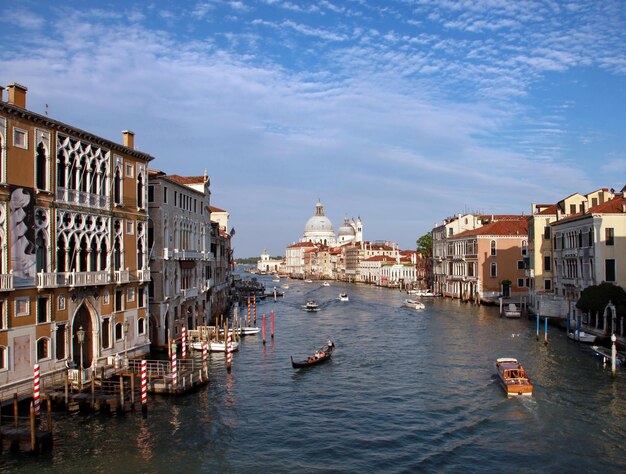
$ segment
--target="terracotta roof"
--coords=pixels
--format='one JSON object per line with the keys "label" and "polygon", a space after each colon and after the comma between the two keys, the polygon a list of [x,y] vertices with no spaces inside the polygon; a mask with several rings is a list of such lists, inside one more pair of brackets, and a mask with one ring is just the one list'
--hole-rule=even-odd
{"label": "terracotta roof", "polygon": [[456,238],[463,238],[473,236],[485,235],[504,236],[516,236],[514,235],[524,236],[528,235],[528,218],[520,219],[517,220],[506,220],[496,221],[473,230],[469,230],[449,237],[449,241]]}
{"label": "terracotta roof", "polygon": [[387,261],[395,261],[396,259],[392,257],[388,256],[382,256],[378,255],[380,256],[376,256],[365,259],[363,261],[369,262],[380,261],[386,262]]}
{"label": "terracotta roof", "polygon": [[308,247],[316,247],[314,246],[316,245],[311,242],[299,242],[286,247],[289,248]]}
{"label": "terracotta roof", "polygon": [[617,196],[610,200],[592,207],[584,213],[580,212],[564,216],[559,220],[553,223],[554,224],[575,219],[584,216],[590,216],[593,214],[613,214],[626,213],[626,199],[622,196]]}
{"label": "terracotta roof", "polygon": [[206,181],[204,176],[195,176],[187,177],[176,175],[169,175],[168,177],[173,181],[177,182],[181,184],[202,184]]}
{"label": "terracotta roof", "polygon": [[[546,209],[543,210],[536,214],[541,215],[556,215],[557,213],[557,205],[555,204],[550,204],[552,205],[547,205]],[[540,205],[543,206],[545,205]]]}
{"label": "terracotta roof", "polygon": [[216,207],[214,206],[209,206],[210,211],[213,212],[228,212],[224,210]]}

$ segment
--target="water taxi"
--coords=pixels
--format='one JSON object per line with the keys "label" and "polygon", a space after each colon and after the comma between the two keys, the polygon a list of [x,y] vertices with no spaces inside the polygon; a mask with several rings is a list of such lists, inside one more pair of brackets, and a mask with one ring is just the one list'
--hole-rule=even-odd
{"label": "water taxi", "polygon": [[514,358],[498,358],[495,364],[496,370],[501,384],[506,393],[508,398],[519,396],[532,396],[533,392],[533,385],[521,364]]}
{"label": "water taxi", "polygon": [[405,299],[404,301],[404,305],[410,308],[418,310],[425,309],[425,305],[420,301],[412,299]]}
{"label": "water taxi", "polygon": [[313,312],[318,311],[319,308],[317,304],[314,300],[310,300],[308,301],[307,302],[305,306],[304,304],[304,309],[309,312]]}

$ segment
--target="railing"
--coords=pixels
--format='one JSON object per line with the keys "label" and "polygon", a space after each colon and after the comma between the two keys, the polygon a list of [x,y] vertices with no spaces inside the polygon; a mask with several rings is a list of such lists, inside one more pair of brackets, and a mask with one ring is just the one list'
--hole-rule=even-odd
{"label": "railing", "polygon": [[39,272],[41,273],[37,273],[37,288],[41,289],[44,288],[55,288],[59,286],[59,274],[55,272],[49,273]]}
{"label": "railing", "polygon": [[0,274],[0,290],[12,290],[13,288],[13,274]]}
{"label": "railing", "polygon": [[168,249],[169,248],[164,248],[163,251],[163,259],[167,260],[171,258],[172,258],[173,254],[172,250]]}
{"label": "railing", "polygon": [[93,208],[102,209],[107,209],[110,205],[110,196],[102,196],[98,194],[94,194],[76,190],[64,188],[57,188],[56,197],[58,201],[73,204],[77,204]]}
{"label": "railing", "polygon": [[144,269],[146,270],[137,270],[137,279],[142,282],[150,281],[150,270],[148,269]]}
{"label": "railing", "polygon": [[175,249],[173,257],[177,259],[186,260],[198,260],[201,258],[201,254],[199,251],[191,250],[179,250]]}
{"label": "railing", "polygon": [[104,285],[110,283],[110,274],[106,271],[99,271],[95,272],[75,272],[57,273],[57,285],[73,287],[81,286]]}
{"label": "railing", "polygon": [[185,298],[190,298],[198,296],[198,288],[196,287],[194,287],[192,288],[183,289],[182,292],[182,293]]}
{"label": "railing", "polygon": [[127,270],[121,271],[123,270],[119,270],[114,272],[115,276],[115,283],[119,284],[123,283],[127,283],[131,280],[130,279],[129,271]]}

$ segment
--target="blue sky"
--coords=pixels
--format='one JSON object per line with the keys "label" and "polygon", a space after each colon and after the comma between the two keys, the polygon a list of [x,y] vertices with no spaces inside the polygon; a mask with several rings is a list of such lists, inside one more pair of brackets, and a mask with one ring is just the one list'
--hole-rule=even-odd
{"label": "blue sky", "polygon": [[403,248],[415,248],[415,240],[445,218],[461,212],[530,213],[531,203],[551,203],[575,192],[586,193],[602,187],[621,189],[626,183],[626,2],[621,0],[587,1],[430,0],[236,1],[0,1],[0,85],[17,82],[28,87],[27,108],[51,117],[120,143],[122,129],[134,130],[136,147],[156,157],[151,166],[171,174],[200,175],[207,169],[212,180],[212,204],[231,212],[236,257],[257,256],[266,248],[275,256],[300,237],[319,197],[336,231],[345,217],[362,217],[365,239],[395,241]]}

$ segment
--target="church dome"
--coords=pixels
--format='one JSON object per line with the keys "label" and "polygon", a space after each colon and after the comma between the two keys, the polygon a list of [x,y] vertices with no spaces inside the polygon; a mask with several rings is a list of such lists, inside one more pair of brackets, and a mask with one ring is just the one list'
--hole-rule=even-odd
{"label": "church dome", "polygon": [[338,230],[338,236],[341,237],[353,237],[356,235],[356,231],[352,225],[350,225],[349,221],[346,217],[343,224]]}
{"label": "church dome", "polygon": [[312,232],[333,232],[332,224],[330,220],[325,216],[316,216],[311,217],[307,222],[305,226],[305,232],[309,233]]}

